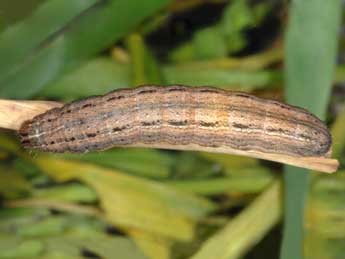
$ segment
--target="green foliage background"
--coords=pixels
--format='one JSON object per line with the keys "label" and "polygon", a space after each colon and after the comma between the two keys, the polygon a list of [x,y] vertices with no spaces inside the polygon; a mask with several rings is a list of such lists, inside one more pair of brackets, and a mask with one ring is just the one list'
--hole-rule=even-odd
{"label": "green foliage background", "polygon": [[[176,152],[156,150],[115,148],[104,152],[78,155],[30,153],[21,149],[15,134],[4,130],[0,132],[0,258],[129,258],[173,259],[178,258],[208,259],[249,258],[278,258],[280,243],[280,224],[284,219],[284,236],[280,257],[285,258],[343,258],[345,237],[344,210],[345,182],[342,166],[337,174],[330,176],[289,167],[285,171],[285,185],[282,189],[282,168],[250,158],[198,152]],[[341,1],[297,0],[277,6],[276,1],[214,0],[188,0],[184,1],[152,0],[139,1],[129,0],[47,0],[41,1],[2,1],[0,5],[0,29],[0,97],[11,99],[49,99],[68,101],[124,87],[132,87],[142,84],[184,84],[192,86],[210,85],[231,90],[239,90],[279,99],[286,93],[286,101],[309,109],[329,123],[334,141],[334,155],[344,164],[345,124],[345,111],[342,102],[333,103],[332,86],[343,81],[345,69],[342,65],[335,66],[342,12]],[[159,44],[151,44],[150,35],[158,33],[174,16],[195,11],[206,3],[222,7],[218,19],[190,31],[189,39],[183,39],[178,46],[169,47],[164,56],[158,55]],[[267,37],[261,29],[272,16],[279,16],[280,30],[264,47],[248,51],[253,44],[248,36],[252,32],[262,32],[261,38]],[[337,108],[335,113],[326,112],[329,104]],[[289,18],[276,14],[286,12]]]}

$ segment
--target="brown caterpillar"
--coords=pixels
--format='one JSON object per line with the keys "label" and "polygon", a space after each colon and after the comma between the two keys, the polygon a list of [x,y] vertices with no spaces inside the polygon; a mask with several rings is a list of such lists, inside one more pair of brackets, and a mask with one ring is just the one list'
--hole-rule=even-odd
{"label": "brown caterpillar", "polygon": [[102,96],[96,96],[69,103],[60,108],[54,108],[23,123],[19,132],[22,144],[26,148],[52,152],[85,152],[95,150],[103,150],[116,146],[137,146],[160,147],[172,149],[180,149],[184,146],[205,147],[209,149],[252,151],[300,156],[326,156],[331,146],[331,136],[326,126],[315,116],[306,110],[275,101],[262,99],[245,93],[228,91],[209,87],[203,87],[195,88],[183,86],[170,86],[166,87],[152,86],[142,86],[137,88],[116,90]]}

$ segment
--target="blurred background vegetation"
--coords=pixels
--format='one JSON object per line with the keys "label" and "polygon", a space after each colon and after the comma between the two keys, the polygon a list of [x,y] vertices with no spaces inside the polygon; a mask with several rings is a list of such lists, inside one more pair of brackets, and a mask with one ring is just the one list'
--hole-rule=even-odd
{"label": "blurred background vegetation", "polygon": [[[78,155],[65,154],[61,155],[30,153],[21,149],[16,136],[12,131],[0,130],[0,258],[42,258],[167,259],[171,258],[214,259],[303,258],[322,259],[343,259],[345,252],[345,179],[343,166],[335,175],[323,175],[316,172],[307,172],[291,167],[285,168],[285,185],[282,189],[283,167],[278,164],[243,157],[209,153],[117,148],[103,152]],[[0,97],[12,99],[40,99],[68,101],[125,87],[132,87],[142,84],[184,84],[192,86],[209,85],[227,89],[250,92],[262,97],[286,101],[309,109],[326,121],[332,130],[334,155],[344,166],[345,124],[345,95],[344,38],[341,17],[343,11],[341,1],[303,0],[284,1],[266,0],[147,0],[143,1],[127,0],[0,0]]]}

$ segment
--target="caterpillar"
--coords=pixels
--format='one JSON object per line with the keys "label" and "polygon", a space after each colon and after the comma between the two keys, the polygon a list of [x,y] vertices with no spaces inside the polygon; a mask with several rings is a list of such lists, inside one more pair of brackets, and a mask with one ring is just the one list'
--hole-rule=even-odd
{"label": "caterpillar", "polygon": [[307,110],[272,100],[262,99],[246,93],[229,91],[210,87],[191,87],[176,85],[163,87],[150,85],[135,88],[115,90],[102,96],[93,96],[66,104],[60,108],[54,108],[23,123],[20,128],[19,133],[22,145],[26,148],[50,152],[85,152],[97,150],[104,150],[117,146],[136,146],[159,147],[171,149],[192,149],[201,150],[205,148],[225,151],[228,149],[246,151],[255,151],[296,156],[327,156],[331,146],[331,135],[323,122]]}

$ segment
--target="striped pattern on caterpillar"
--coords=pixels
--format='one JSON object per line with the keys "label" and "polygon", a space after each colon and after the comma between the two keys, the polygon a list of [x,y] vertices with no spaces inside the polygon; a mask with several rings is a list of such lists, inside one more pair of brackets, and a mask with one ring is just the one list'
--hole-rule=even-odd
{"label": "striped pattern on caterpillar", "polygon": [[60,108],[54,108],[23,123],[19,131],[21,142],[25,148],[51,152],[83,152],[108,149],[117,146],[163,146],[170,149],[191,145],[225,150],[230,149],[292,155],[293,156],[327,156],[331,146],[331,136],[326,126],[315,116],[306,110],[271,100],[262,99],[245,93],[228,91],[209,87],[189,87],[176,85],[164,87],[156,86],[143,86],[135,88],[115,90],[105,95],[91,97],[69,103]]}

